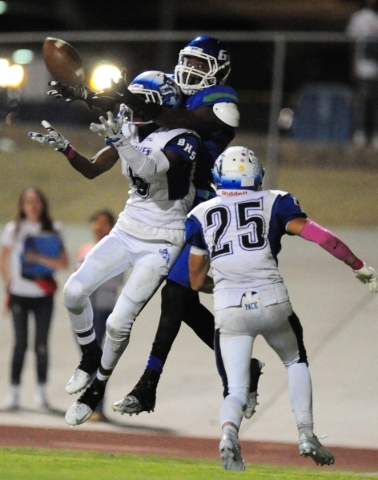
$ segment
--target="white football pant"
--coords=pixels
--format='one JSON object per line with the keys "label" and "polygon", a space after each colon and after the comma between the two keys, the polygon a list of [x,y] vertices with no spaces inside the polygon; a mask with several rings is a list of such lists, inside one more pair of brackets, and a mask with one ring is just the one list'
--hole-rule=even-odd
{"label": "white football pant", "polygon": [[252,356],[253,344],[257,335],[262,335],[266,341],[278,355],[287,368],[290,398],[296,418],[297,425],[312,425],[312,389],[309,371],[306,363],[298,363],[300,356],[300,344],[302,340],[294,330],[289,320],[293,312],[290,302],[265,306],[262,296],[248,292],[243,298],[240,307],[231,307],[215,311],[215,327],[217,332],[215,338],[215,348],[218,368],[224,382],[228,387],[228,395],[224,400],[220,410],[221,425],[227,422],[232,422],[239,429],[243,415],[248,395],[250,378],[250,360]]}
{"label": "white football pant", "polygon": [[[115,227],[109,235],[103,238],[87,255],[84,261],[78,270],[70,276],[64,287],[63,294],[63,301],[68,311],[74,331],[78,334],[89,331],[93,325],[93,313],[89,297],[97,287],[110,278],[133,267],[132,271],[119,297],[112,313],[107,320],[107,336],[104,348],[104,353],[108,348],[116,353],[114,356],[119,358],[128,342],[132,326],[137,315],[159,287],[167,275],[170,267],[181,251],[181,247],[161,242],[144,241],[131,236]],[[78,337],[79,342],[83,345],[94,340],[95,333],[88,337]],[[114,368],[109,366],[102,365],[106,368]]]}

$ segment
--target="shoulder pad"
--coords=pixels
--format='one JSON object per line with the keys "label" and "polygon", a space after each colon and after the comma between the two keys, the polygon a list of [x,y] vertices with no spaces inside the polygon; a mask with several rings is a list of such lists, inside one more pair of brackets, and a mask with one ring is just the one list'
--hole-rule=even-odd
{"label": "shoulder pad", "polygon": [[237,106],[235,103],[225,102],[220,102],[222,103],[217,103],[213,105],[213,111],[217,118],[218,118],[224,123],[232,127],[239,127],[240,114]]}

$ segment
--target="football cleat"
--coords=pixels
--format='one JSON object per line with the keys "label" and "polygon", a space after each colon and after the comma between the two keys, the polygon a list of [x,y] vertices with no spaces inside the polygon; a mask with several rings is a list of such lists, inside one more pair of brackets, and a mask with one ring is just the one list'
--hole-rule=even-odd
{"label": "football cleat", "polygon": [[158,382],[161,374],[147,367],[139,381],[131,391],[121,400],[113,404],[112,409],[122,414],[126,413],[130,415],[134,414],[138,414],[142,412],[153,412],[156,404],[156,393]]}
{"label": "football cleat", "polygon": [[66,393],[71,394],[69,395],[76,393],[80,391],[86,387],[90,379],[90,375],[84,371],[80,369],[77,369],[71,377],[68,382],[65,388]]}
{"label": "football cleat", "polygon": [[299,439],[299,455],[307,457],[311,457],[317,465],[329,465],[334,464],[334,457],[328,449],[323,446],[315,435],[311,436],[304,433],[301,433]]}
{"label": "football cleat", "polygon": [[244,459],[241,456],[241,449],[239,443],[235,440],[231,439],[227,434],[223,434],[219,447],[220,454],[223,470],[245,471]]}
{"label": "football cleat", "polygon": [[131,415],[134,414],[138,414],[144,411],[149,413],[154,411],[155,401],[149,403],[145,403],[142,405],[138,398],[133,395],[129,394],[121,400],[113,404],[112,407],[113,410],[122,414],[127,414]]}
{"label": "football cleat", "polygon": [[88,384],[92,374],[96,372],[101,363],[102,351],[101,347],[95,341],[90,344],[86,346],[82,346],[82,357],[79,365],[69,380],[64,390],[70,395],[78,392],[85,388]]}
{"label": "football cleat", "polygon": [[87,405],[83,403],[76,402],[68,409],[65,416],[65,420],[68,425],[72,426],[76,426],[85,423],[89,419],[93,412],[93,410]]}
{"label": "football cleat", "polygon": [[86,422],[104,397],[106,382],[101,381],[96,377],[81,396],[79,397],[78,401],[71,406],[66,413],[65,420],[68,425],[72,426],[76,426]]}

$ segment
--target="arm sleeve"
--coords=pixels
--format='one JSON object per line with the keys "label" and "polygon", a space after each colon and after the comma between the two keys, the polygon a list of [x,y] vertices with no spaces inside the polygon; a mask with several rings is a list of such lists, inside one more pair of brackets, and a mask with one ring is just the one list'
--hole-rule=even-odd
{"label": "arm sleeve", "polygon": [[[346,244],[333,233],[314,222],[309,220],[304,226],[300,235],[302,238],[316,243],[336,258],[344,262],[354,254]],[[359,269],[363,263],[356,256],[356,260],[350,266],[354,269]]]}
{"label": "arm sleeve", "polygon": [[126,160],[133,170],[133,172],[143,178],[151,176],[157,173],[162,173],[168,171],[170,165],[168,160],[162,151],[154,152],[154,159],[148,156],[143,154],[133,147],[129,140],[125,137],[122,137],[118,142],[114,144],[118,151]]}

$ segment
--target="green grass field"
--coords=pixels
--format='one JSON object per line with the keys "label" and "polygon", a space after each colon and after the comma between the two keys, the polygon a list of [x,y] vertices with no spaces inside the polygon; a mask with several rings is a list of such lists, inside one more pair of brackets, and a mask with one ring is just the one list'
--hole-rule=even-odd
{"label": "green grass field", "polygon": [[[373,152],[362,156],[344,149],[330,149],[296,145],[291,142],[283,141],[280,146],[279,157],[277,188],[288,191],[299,199],[302,207],[310,217],[326,226],[375,228],[378,224],[378,154]],[[128,187],[126,180],[120,173],[120,165],[116,165],[111,171],[93,180],[86,179],[73,169],[61,154],[30,140],[27,133],[31,130],[42,132],[44,128],[37,122],[32,125],[0,126],[0,139],[11,139],[15,147],[13,151],[0,151],[0,188],[2,200],[2,207],[0,211],[0,225],[6,222],[15,216],[17,201],[20,191],[31,184],[42,188],[49,197],[53,216],[65,223],[85,223],[92,212],[97,209],[107,207],[118,213],[123,209],[127,197]],[[75,128],[57,125],[58,130],[67,137],[80,152],[90,157],[103,147],[103,140],[85,128]],[[265,163],[267,138],[250,136],[245,132],[236,136],[232,144],[244,144],[254,149],[261,161]]]}
{"label": "green grass field", "polygon": [[324,479],[357,479],[378,478],[369,474],[354,474],[350,472],[337,471],[333,468],[304,469],[248,464],[246,472],[227,472],[222,470],[220,462],[200,460],[188,460],[151,456],[144,456],[51,450],[26,448],[0,448],[0,479],[5,480],[96,480],[143,480],[212,480],[236,478],[259,480],[280,480],[307,479],[311,480]]}

